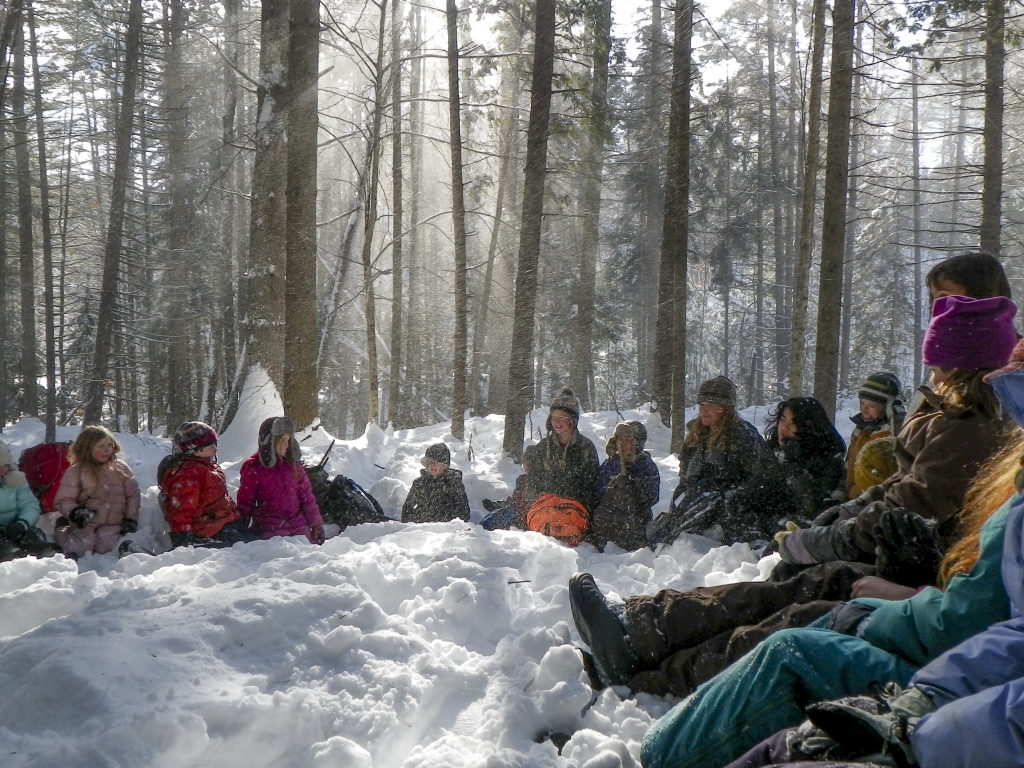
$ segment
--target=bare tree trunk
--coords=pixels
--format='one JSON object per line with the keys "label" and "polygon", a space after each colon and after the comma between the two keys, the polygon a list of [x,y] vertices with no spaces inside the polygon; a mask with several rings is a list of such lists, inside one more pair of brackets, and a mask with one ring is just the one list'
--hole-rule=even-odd
{"label": "bare tree trunk", "polygon": [[692,61],[691,50],[693,0],[681,0],[675,6],[675,25],[673,47],[673,71],[669,128],[668,160],[665,189],[665,221],[662,240],[662,263],[666,261],[664,254],[668,252],[672,267],[673,319],[672,335],[671,406],[671,435],[670,450],[676,454],[681,450],[685,434],[684,412],[685,406],[686,335],[687,297],[687,266],[689,227],[688,208],[689,194],[690,126],[690,92]]}
{"label": "bare tree trunk", "polygon": [[[423,344],[414,343],[413,329],[422,333],[421,312],[423,288],[420,272],[421,247],[422,237],[418,226],[420,221],[420,199],[422,172],[422,143],[421,139],[423,107],[421,92],[423,64],[422,56],[414,55],[411,62],[410,81],[410,130],[409,143],[411,188],[409,192],[409,210],[408,267],[409,283],[407,320],[405,338],[405,360],[407,388],[401,406],[401,421],[411,425],[421,423],[420,415],[424,389],[423,378]],[[422,29],[421,10],[418,5],[412,5],[412,35],[411,52],[419,53],[422,43]]]}
{"label": "bare tree trunk", "polygon": [[596,0],[587,6],[593,14],[593,65],[591,75],[590,117],[588,131],[588,142],[583,163],[584,185],[582,200],[582,229],[576,321],[573,338],[570,381],[585,408],[593,408],[593,364],[592,341],[595,312],[596,267],[598,259],[600,214],[605,143],[608,132],[607,99],[611,20],[611,0]]}
{"label": "bare tree trunk", "polygon": [[467,405],[466,388],[468,333],[468,305],[466,232],[461,129],[461,98],[459,84],[458,16],[458,12],[455,0],[447,0],[446,7],[448,42],[449,123],[451,158],[453,235],[455,270],[455,321],[454,342],[452,420],[451,433],[456,439],[463,440],[465,433],[464,418]]}
{"label": "bare tree trunk", "polygon": [[27,23],[28,27],[34,86],[34,104],[36,115],[36,135],[40,184],[39,188],[44,280],[45,367],[47,380],[45,416],[45,441],[55,442],[56,414],[56,353],[52,240],[46,149],[41,80],[39,68],[35,23],[32,6],[28,4]]}
{"label": "bare tree trunk", "polygon": [[810,86],[808,102],[808,124],[802,190],[802,203],[800,221],[800,242],[795,275],[791,347],[790,384],[789,392],[791,397],[804,395],[805,340],[807,333],[808,294],[814,236],[814,216],[817,188],[817,178],[820,165],[820,129],[822,76],[825,41],[825,0],[814,0],[812,11],[813,23]]}
{"label": "bare tree trunk", "polygon": [[776,42],[777,26],[775,10],[775,0],[768,0],[768,23],[767,32],[770,153],[771,192],[773,215],[773,249],[774,263],[773,298],[775,306],[774,317],[774,355],[776,371],[776,392],[779,397],[783,397],[788,376],[788,358],[791,335],[787,327],[786,304],[786,251],[782,208],[784,193],[779,141],[778,93],[776,70]]}
{"label": "bare tree trunk", "polygon": [[97,319],[97,336],[83,419],[84,423],[97,423],[101,418],[105,386],[113,340],[118,281],[121,264],[121,252],[125,215],[126,194],[131,168],[131,140],[135,109],[135,97],[139,75],[142,20],[142,0],[130,0],[125,41],[125,63],[120,92],[121,96],[116,122],[113,178],[111,182],[109,220],[107,229],[100,297]]}
{"label": "bare tree trunk", "polygon": [[531,108],[527,138],[527,151],[521,219],[521,227],[512,339],[509,368],[509,386],[503,443],[504,452],[518,458],[522,456],[525,422],[531,403],[533,342],[538,268],[541,240],[548,132],[551,102],[554,59],[555,21],[555,0],[537,0],[531,94]]}
{"label": "bare tree trunk", "polygon": [[753,359],[751,398],[753,405],[764,403],[764,373],[765,355],[764,348],[768,341],[765,325],[764,246],[765,242],[764,219],[764,161],[765,143],[763,110],[759,110],[757,117],[757,158],[756,162],[757,190],[755,198],[756,212],[756,260],[754,290],[755,312],[755,347]]}
{"label": "bare tree trunk", "polygon": [[[7,422],[8,396],[8,370],[7,347],[9,330],[8,321],[9,310],[8,295],[8,264],[7,237],[0,234],[0,433]],[[0,118],[0,233],[7,232],[7,203],[8,181],[6,155],[8,148],[6,138],[6,122]],[[7,18],[10,19],[10,10]]]}
{"label": "bare tree trunk", "polygon": [[32,184],[29,149],[30,143],[26,106],[24,25],[20,25],[15,41],[13,66],[14,86],[11,100],[13,115],[13,125],[18,194],[18,219],[20,270],[21,366],[22,393],[21,410],[25,414],[38,417],[36,319]]}
{"label": "bare tree trunk", "polygon": [[[851,143],[850,147],[851,167],[849,182],[847,212],[847,227],[844,250],[842,317],[840,351],[840,363],[839,386],[844,387],[852,386],[854,382],[850,382],[850,353],[852,333],[853,278],[856,240],[859,227],[857,216],[861,128],[859,122],[854,122],[851,126]],[[853,82],[853,95],[852,116],[854,121],[859,121],[861,113],[861,92],[863,76],[856,71]],[[856,29],[855,57],[857,71],[862,66],[861,49],[863,25],[858,25]],[[861,1],[860,8],[865,8]]]}
{"label": "bare tree trunk", "polygon": [[236,72],[240,62],[240,0],[224,0],[225,61],[223,68],[224,94],[224,111],[222,119],[222,146],[220,156],[220,166],[223,174],[226,191],[222,198],[224,206],[221,233],[223,276],[220,287],[220,295],[223,314],[220,337],[223,348],[225,377],[223,389],[230,394],[235,388],[237,322],[235,298],[236,278],[236,254],[238,246],[235,234],[237,212],[236,199],[239,189],[239,163],[235,161],[235,124],[238,105],[239,84]]}
{"label": "bare tree trunk", "polygon": [[318,0],[291,0],[289,17],[288,84],[289,99],[285,118],[287,137],[287,226],[285,304],[284,389],[282,393],[285,412],[300,429],[312,425],[318,414],[316,285],[316,261],[317,239],[316,225],[319,44],[320,25]]}
{"label": "bare tree trunk", "polygon": [[366,195],[367,203],[364,209],[364,230],[361,257],[365,306],[367,357],[367,378],[369,389],[368,420],[373,423],[379,423],[379,378],[376,336],[374,281],[372,258],[372,245],[378,210],[379,165],[384,83],[383,59],[385,44],[386,16],[386,0],[379,0],[378,47],[375,60],[374,83],[374,100],[369,149],[371,158],[369,186]]}
{"label": "bare tree trunk", "polygon": [[404,225],[403,194],[402,119],[402,57],[401,40],[402,18],[402,0],[392,0],[391,45],[392,178],[392,293],[390,349],[391,353],[388,406],[388,419],[400,427],[403,422],[399,417],[402,392],[401,388],[403,332],[403,229]]}
{"label": "bare tree trunk", "polygon": [[846,221],[846,201],[848,182],[855,14],[855,0],[835,0],[833,11],[833,36],[828,127],[822,233],[822,252],[818,300],[818,312],[815,363],[814,397],[824,406],[830,418],[834,420],[836,398],[842,294],[842,263]]}
{"label": "bare tree trunk", "polygon": [[1003,126],[1005,39],[1005,0],[985,0],[986,21],[985,42],[985,97],[983,137],[984,149],[983,181],[980,232],[980,250],[996,257],[1000,256],[1003,158],[1002,145]]}
{"label": "bare tree trunk", "polygon": [[918,59],[914,57],[912,61],[912,175],[913,190],[912,195],[914,245],[914,383],[921,382],[923,374],[921,356],[921,349],[923,338],[923,316],[922,250],[921,246],[922,234],[921,186],[920,159],[920,132]]}

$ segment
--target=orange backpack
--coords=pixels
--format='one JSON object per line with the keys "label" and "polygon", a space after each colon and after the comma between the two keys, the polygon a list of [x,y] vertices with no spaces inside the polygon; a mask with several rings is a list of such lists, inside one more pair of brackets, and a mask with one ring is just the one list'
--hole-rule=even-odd
{"label": "orange backpack", "polygon": [[568,546],[576,546],[581,542],[588,525],[590,514],[582,504],[577,501],[548,493],[541,495],[533,504],[527,512],[527,524],[529,529],[557,539]]}

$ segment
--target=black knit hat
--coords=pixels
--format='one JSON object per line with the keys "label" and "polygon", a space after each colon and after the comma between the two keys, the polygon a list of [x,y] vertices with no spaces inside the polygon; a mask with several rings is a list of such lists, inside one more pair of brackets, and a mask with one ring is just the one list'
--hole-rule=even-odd
{"label": "black knit hat", "polygon": [[725,376],[719,376],[701,383],[697,395],[697,404],[710,403],[722,406],[735,408],[737,404],[737,390],[735,384]]}
{"label": "black knit hat", "polygon": [[896,375],[888,372],[876,372],[867,377],[858,390],[858,398],[865,399],[886,406],[901,397],[902,385]]}
{"label": "black knit hat", "polygon": [[420,460],[425,467],[430,462],[442,464],[446,466],[450,466],[450,451],[445,443],[438,443],[430,446],[426,449],[424,457]]}

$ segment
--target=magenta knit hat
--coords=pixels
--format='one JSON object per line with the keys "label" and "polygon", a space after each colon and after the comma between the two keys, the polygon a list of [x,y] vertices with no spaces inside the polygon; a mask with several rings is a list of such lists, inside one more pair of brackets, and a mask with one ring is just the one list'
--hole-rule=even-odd
{"label": "magenta knit hat", "polygon": [[1013,321],[1016,313],[1016,305],[1004,296],[977,300],[961,296],[944,296],[934,301],[933,314],[922,343],[922,360],[926,365],[949,369],[979,370],[1000,368],[1006,364],[1017,342]]}

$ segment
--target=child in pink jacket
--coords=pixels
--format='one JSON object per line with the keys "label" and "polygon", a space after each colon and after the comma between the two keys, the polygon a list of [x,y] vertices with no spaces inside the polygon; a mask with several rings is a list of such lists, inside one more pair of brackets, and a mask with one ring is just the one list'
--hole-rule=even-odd
{"label": "child in pink jacket", "polygon": [[68,453],[72,463],[62,477],[59,489],[54,499],[54,507],[63,517],[59,520],[53,537],[69,556],[78,557],[88,552],[103,554],[111,551],[120,537],[136,531],[140,505],[139,487],[129,466],[115,457],[121,449],[113,435],[104,427],[92,425],[83,427]]}
{"label": "child in pink jacket", "polygon": [[238,510],[244,521],[251,519],[251,528],[262,540],[280,536],[304,535],[313,543],[321,545],[325,537],[323,523],[306,472],[300,461],[300,451],[294,435],[295,427],[290,418],[267,418],[260,426],[257,452],[243,463],[240,473],[240,485],[237,500]]}

